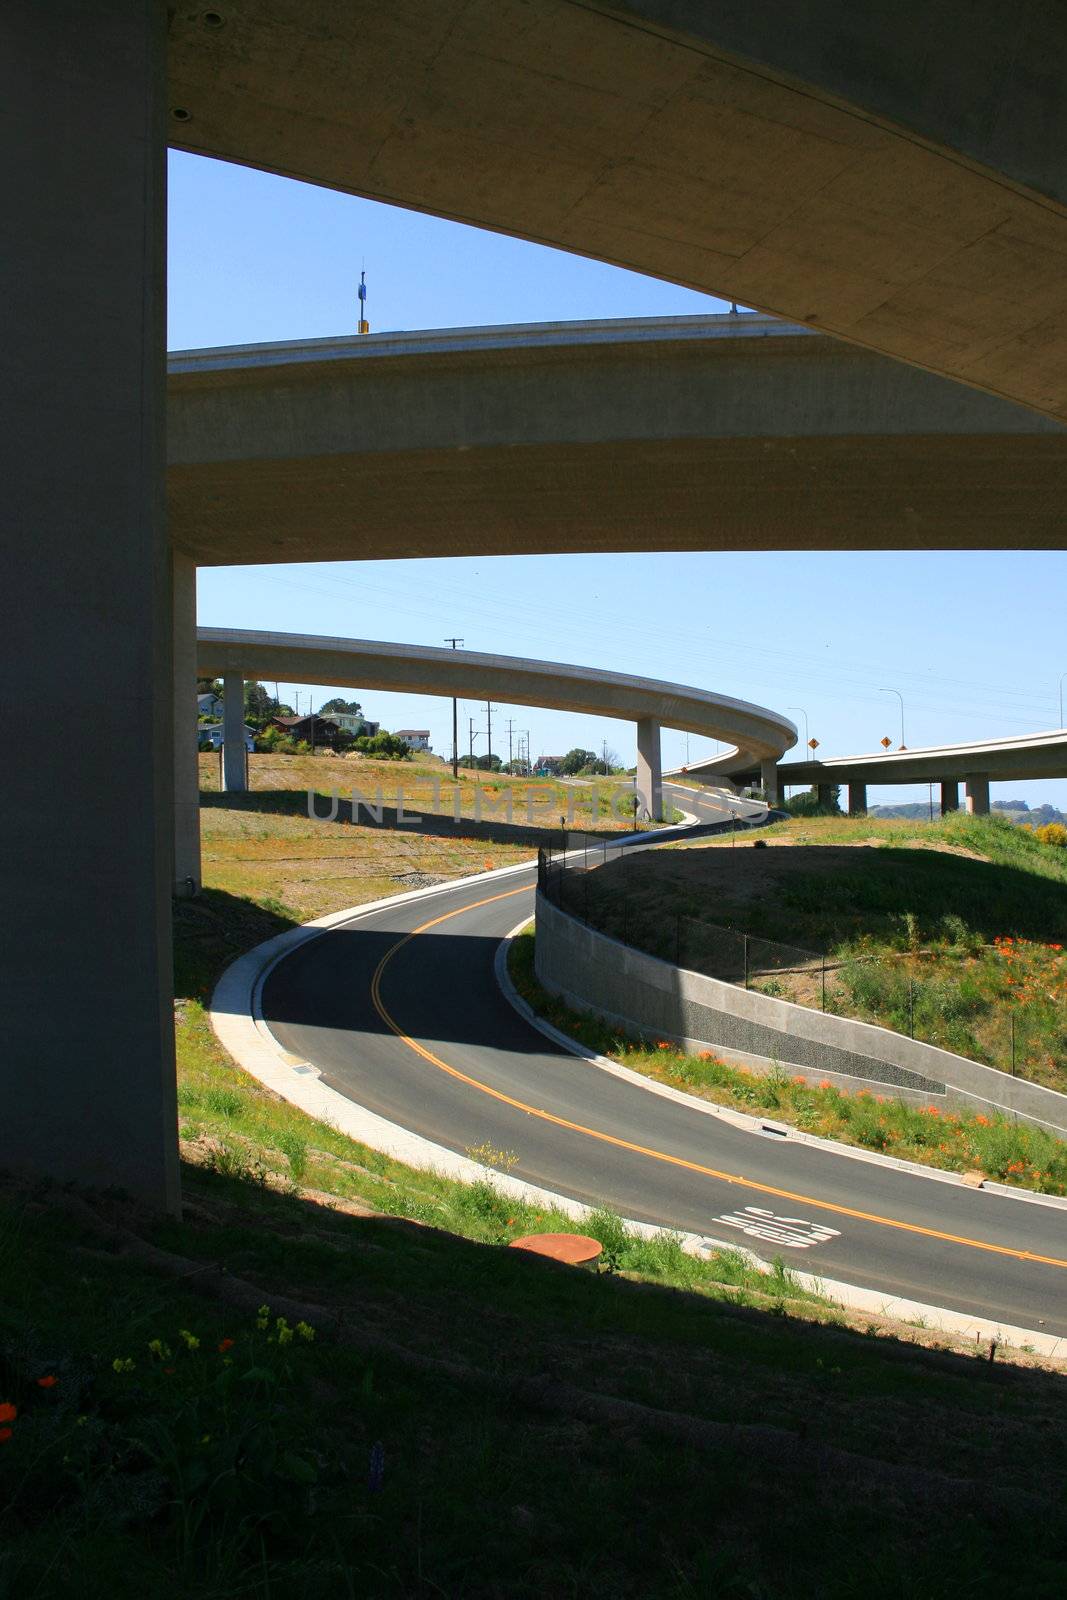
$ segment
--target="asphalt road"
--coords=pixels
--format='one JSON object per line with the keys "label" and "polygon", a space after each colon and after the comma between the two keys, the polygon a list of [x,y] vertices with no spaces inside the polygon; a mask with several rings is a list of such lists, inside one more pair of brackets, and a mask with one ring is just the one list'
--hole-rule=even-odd
{"label": "asphalt road", "polygon": [[476,883],[377,911],[303,944],[273,969],[264,987],[262,1012],[283,1047],[318,1066],[328,1084],[368,1109],[459,1153],[484,1142],[518,1154],[515,1175],[588,1203],[609,1205],[625,1216],[728,1240],[810,1272],[1001,1322],[1067,1336],[1067,1211],[944,1183],[741,1128],[628,1083],[555,1047],[522,1020],[498,990],[492,963],[500,938],[532,911],[535,873]]}

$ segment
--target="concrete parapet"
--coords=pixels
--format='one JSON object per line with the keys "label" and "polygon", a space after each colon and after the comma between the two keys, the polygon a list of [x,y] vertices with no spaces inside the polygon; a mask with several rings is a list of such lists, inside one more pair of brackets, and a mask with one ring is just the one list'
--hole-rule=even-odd
{"label": "concrete parapet", "polygon": [[546,989],[574,1006],[596,1012],[640,1035],[671,1039],[692,1050],[708,1048],[745,1066],[744,1055],[778,1061],[784,1069],[848,1080],[856,1087],[885,1086],[889,1091],[925,1094],[986,1111],[992,1109],[1067,1137],[1067,1096],[872,1024],[816,1011],[681,968],[623,944],[579,921],[537,893],[535,972]]}

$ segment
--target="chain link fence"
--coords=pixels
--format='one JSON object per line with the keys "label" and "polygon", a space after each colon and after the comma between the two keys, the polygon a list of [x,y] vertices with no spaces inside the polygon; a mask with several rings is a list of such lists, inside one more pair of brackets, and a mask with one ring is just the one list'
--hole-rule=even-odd
{"label": "chain link fence", "polygon": [[590,927],[685,969],[813,1009],[872,1022],[921,1041],[1058,1088],[1067,1056],[1067,1007],[1037,1009],[989,1002],[964,964],[995,949],[991,946],[836,953],[804,948],[684,914],[666,914],[628,887],[624,874],[597,885],[597,870],[655,847],[607,843],[602,836],[572,834],[564,844],[540,848],[537,885],[550,902]]}

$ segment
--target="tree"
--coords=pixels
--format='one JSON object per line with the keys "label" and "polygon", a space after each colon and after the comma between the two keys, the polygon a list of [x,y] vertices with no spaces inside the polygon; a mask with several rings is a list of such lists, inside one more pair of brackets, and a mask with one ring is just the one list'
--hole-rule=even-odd
{"label": "tree", "polygon": [[834,816],[843,815],[839,801],[840,793],[840,786],[832,786],[830,793],[831,797],[828,807],[820,804],[817,789],[813,788],[791,797],[785,803],[783,808],[790,814],[796,816]]}
{"label": "tree", "polygon": [[359,702],[353,701],[347,701],[341,697],[334,697],[323,704],[320,708],[318,715],[329,715],[333,713],[344,713],[362,716],[362,708]]}
{"label": "tree", "polygon": [[246,720],[252,723],[262,723],[268,721],[275,713],[274,699],[261,683],[249,681],[244,684],[244,704]]}
{"label": "tree", "polygon": [[212,694],[221,699],[223,692],[223,684],[220,678],[197,678],[197,695]]}
{"label": "tree", "polygon": [[362,755],[378,759],[391,760],[404,760],[410,758],[412,752],[406,741],[384,730],[380,730],[376,735],[358,737],[355,741],[355,749]]}
{"label": "tree", "polygon": [[560,771],[562,775],[573,776],[579,774],[597,760],[595,752],[575,747],[562,758],[560,765]]}

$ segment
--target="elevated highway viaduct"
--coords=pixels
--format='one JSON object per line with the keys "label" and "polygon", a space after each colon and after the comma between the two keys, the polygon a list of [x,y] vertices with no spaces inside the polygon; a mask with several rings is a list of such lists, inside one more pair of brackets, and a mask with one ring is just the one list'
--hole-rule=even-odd
{"label": "elevated highway viaduct", "polygon": [[370,335],[174,353],[168,359],[167,488],[170,536],[178,556],[204,565],[387,557],[664,549],[959,548],[1061,545],[1067,496],[1067,428],[1032,411],[770,317],[730,314]]}
{"label": "elevated highway viaduct", "polygon": [[194,676],[222,677],[224,682],[224,785],[230,791],[245,789],[244,682],[247,678],[501,701],[635,721],[638,749],[636,788],[645,812],[657,820],[662,816],[661,724],[728,742],[740,763],[774,761],[796,742],[796,730],[788,719],[762,707],[687,686],[586,667],[434,647],[245,630],[201,628],[195,638],[196,671],[184,670],[175,696],[176,776],[175,885],[179,894],[200,884],[197,752],[193,733]]}
{"label": "elevated highway viaduct", "polygon": [[[20,924],[15,956],[3,969],[8,1029],[0,1094],[0,1163],[120,1185],[167,1206],[178,1203],[169,931],[172,815],[172,582],[165,499],[165,158],[168,139],[186,149],[519,235],[734,298],[1063,420],[1067,417],[1067,123],[1061,113],[1067,39],[1058,7],[1022,0],[1009,20],[996,0],[904,0],[892,7],[813,0],[800,17],[788,0],[616,0],[220,0],[217,10],[147,0],[9,0],[0,23],[0,97],[14,146],[0,287],[6,312],[2,434],[7,444],[6,647],[45,705],[65,707],[63,741],[16,738],[9,787],[17,847],[7,873]],[[141,736],[119,750],[99,739],[99,708],[122,705]],[[60,848],[50,822],[59,792],[67,797]],[[1023,516],[1010,542],[1029,542]]]}
{"label": "elevated highway viaduct", "polygon": [[772,802],[780,798],[788,787],[815,787],[823,803],[828,803],[833,786],[847,785],[849,813],[862,815],[867,809],[867,785],[938,783],[941,813],[960,808],[960,783],[964,783],[966,809],[973,814],[988,814],[990,781],[1018,782],[1067,777],[1067,730],[1061,729],[998,739],[777,764],[766,760],[758,765],[729,755],[690,765],[684,771],[698,779],[762,784]]}

